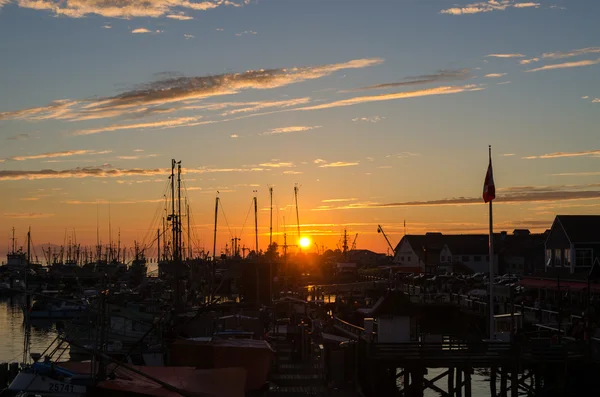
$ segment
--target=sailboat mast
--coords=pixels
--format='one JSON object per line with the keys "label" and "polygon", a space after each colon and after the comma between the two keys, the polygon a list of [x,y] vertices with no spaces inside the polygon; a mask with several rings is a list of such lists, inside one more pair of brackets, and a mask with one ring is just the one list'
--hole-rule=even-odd
{"label": "sailboat mast", "polygon": [[217,194],[215,205],[214,229],[213,252],[213,262],[216,261],[216,253],[217,233],[217,224],[218,218],[219,198]]}
{"label": "sailboat mast", "polygon": [[14,253],[16,250],[16,244],[15,233],[15,229],[13,226],[12,231],[12,252]]}
{"label": "sailboat mast", "polygon": [[[298,184],[295,184],[294,188],[295,206],[296,211],[297,225],[298,241],[299,241],[301,237],[300,228],[299,216],[298,201],[298,192],[299,188]],[[298,244],[299,249],[301,252],[301,247],[299,243]]]}
{"label": "sailboat mast", "polygon": [[172,256],[173,260],[176,260],[176,249],[175,249],[177,241],[177,224],[175,218],[175,173],[175,167],[176,163],[174,159],[172,159],[172,167],[170,179],[171,179],[171,202],[172,206],[170,219],[171,217],[172,235]]}
{"label": "sailboat mast", "polygon": [[177,260],[181,260],[183,252],[182,251],[182,228],[181,205],[181,161],[178,162],[177,183],[177,189],[178,211],[176,221],[177,219]]}
{"label": "sailboat mast", "polygon": [[270,203],[270,229],[269,234],[270,232],[269,241],[269,246],[270,248],[273,242],[272,240],[273,232],[273,187],[269,185]]}
{"label": "sailboat mast", "polygon": [[161,252],[160,253],[161,248],[160,233],[160,229],[161,228],[157,229],[157,264],[160,260]]}
{"label": "sailboat mast", "polygon": [[255,252],[258,257],[259,251],[258,233],[257,208],[257,197],[256,195],[257,191],[254,191],[255,194],[253,199],[254,203],[255,232]]}
{"label": "sailboat mast", "polygon": [[111,217],[111,215],[110,202],[109,204],[108,202],[108,212],[109,238],[109,246],[107,262],[111,262],[113,258],[113,254],[112,237]]}
{"label": "sailboat mast", "polygon": [[189,205],[186,197],[186,209],[187,229],[187,236],[188,254],[188,258],[192,259],[193,255],[193,253],[191,241],[191,237],[190,216],[190,210]]}

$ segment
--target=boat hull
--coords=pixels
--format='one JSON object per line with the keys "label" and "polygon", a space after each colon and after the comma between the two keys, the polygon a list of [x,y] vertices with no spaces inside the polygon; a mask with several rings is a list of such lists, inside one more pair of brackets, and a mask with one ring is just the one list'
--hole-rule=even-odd
{"label": "boat hull", "polygon": [[87,390],[86,386],[76,385],[69,383],[59,381],[43,375],[27,371],[23,371],[18,374],[5,391],[2,392],[2,397],[10,395],[16,395],[20,392],[25,391],[30,395],[40,395],[44,397],[48,396],[57,397],[81,397],[85,396]]}

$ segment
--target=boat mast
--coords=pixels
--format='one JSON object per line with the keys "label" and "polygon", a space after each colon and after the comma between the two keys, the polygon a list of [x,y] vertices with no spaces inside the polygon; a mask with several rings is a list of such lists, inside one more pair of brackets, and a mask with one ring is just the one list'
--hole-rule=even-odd
{"label": "boat mast", "polygon": [[215,279],[216,261],[216,254],[217,232],[218,217],[219,199],[219,195],[218,197],[219,192],[217,190],[217,194],[215,202],[215,207],[214,228],[213,251],[213,259],[211,265],[210,284],[209,282],[210,287],[209,296],[210,301],[212,304],[213,296],[213,291]]}
{"label": "boat mast", "polygon": [[160,260],[161,252],[160,253],[161,246],[160,237],[160,228],[158,228],[157,231],[157,264]]}
{"label": "boat mast", "polygon": [[187,228],[187,234],[188,254],[188,258],[192,260],[193,254],[193,253],[191,241],[191,237],[190,218],[190,210],[189,205],[187,201],[187,196],[186,198],[186,208]]}
{"label": "boat mast", "polygon": [[177,260],[181,260],[183,254],[182,247],[182,228],[181,205],[181,160],[176,164],[178,165],[177,180],[177,192],[178,210],[176,219],[177,225],[177,247],[176,245],[177,253]]}
{"label": "boat mast", "polygon": [[31,233],[29,228],[27,235],[27,260],[25,270],[24,280],[26,301],[25,304],[25,314],[24,318],[25,324],[24,343],[23,358],[23,363],[27,363],[29,355],[30,337],[30,327],[29,314],[31,298],[27,291],[27,278],[29,269],[29,265],[31,256]]}
{"label": "boat mast", "polygon": [[[295,204],[296,209],[297,225],[298,240],[299,241],[301,237],[300,230],[299,214],[298,203],[298,195],[299,185],[295,184],[294,188]],[[298,246],[300,251],[301,251],[301,246],[298,242]]]}
{"label": "boat mast", "polygon": [[15,229],[13,226],[12,231],[12,251],[10,252],[15,253],[16,251],[16,244],[15,233]]}
{"label": "boat mast", "polygon": [[172,229],[172,259],[176,261],[176,251],[175,246],[176,248],[177,234],[177,227],[175,219],[175,177],[175,173],[174,175],[176,162],[173,158],[172,161],[172,167],[170,179],[171,179],[171,199],[172,209],[170,217]]}
{"label": "boat mast", "polygon": [[254,203],[255,231],[255,253],[257,257],[259,255],[259,251],[258,230],[257,209],[257,192],[255,189],[254,193],[254,197],[253,199]]}
{"label": "boat mast", "polygon": [[269,246],[270,248],[272,244],[273,228],[273,187],[269,185],[270,203],[270,233],[269,242]]}

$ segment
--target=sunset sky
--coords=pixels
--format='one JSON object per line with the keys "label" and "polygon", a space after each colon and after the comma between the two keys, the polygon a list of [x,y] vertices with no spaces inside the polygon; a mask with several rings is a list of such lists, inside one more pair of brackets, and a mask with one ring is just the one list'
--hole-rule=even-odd
{"label": "sunset sky", "polygon": [[352,239],[358,232],[357,247],[385,252],[387,244],[376,228],[380,223],[395,245],[405,232],[486,233],[488,217],[481,195],[488,161],[488,145],[492,145],[497,197],[494,214],[496,231],[525,227],[538,232],[549,228],[555,215],[600,213],[600,2],[596,0],[495,0],[476,2],[469,0],[214,0],[0,0],[0,236],[0,254],[4,255],[13,225],[21,244],[30,225],[35,244],[63,244],[66,231],[83,244],[95,244],[98,218],[102,242],[108,242],[109,204],[113,238],[120,232],[123,244],[152,241],[172,159],[181,160],[197,246],[211,251],[215,195],[220,191],[219,250],[235,235],[253,249],[252,197],[257,190],[261,249],[267,249],[269,220],[268,185],[274,188],[275,239],[281,243],[284,231],[297,238],[293,187],[297,182],[301,231],[320,246],[336,249],[345,227]]}

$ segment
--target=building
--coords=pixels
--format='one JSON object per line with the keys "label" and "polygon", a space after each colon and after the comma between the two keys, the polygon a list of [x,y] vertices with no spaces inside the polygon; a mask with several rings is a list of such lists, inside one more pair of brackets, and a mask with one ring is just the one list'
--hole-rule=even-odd
{"label": "building", "polygon": [[600,215],[557,215],[552,225],[545,243],[545,273],[562,274],[587,275],[594,263],[600,264]]}
{"label": "building", "polygon": [[387,255],[381,253],[377,253],[373,251],[362,249],[348,250],[346,254],[347,261],[355,263],[360,267],[375,267],[389,264]]}
{"label": "building", "polygon": [[[485,234],[453,235],[445,235],[441,233],[427,233],[423,235],[405,235],[396,248],[396,253],[393,260],[394,264],[411,272],[417,271],[438,274],[446,272],[489,272],[489,236]],[[496,274],[512,273],[524,275],[532,273],[536,266],[543,265],[545,234],[532,234],[526,229],[515,229],[511,235],[504,231],[494,234],[494,270]]]}

